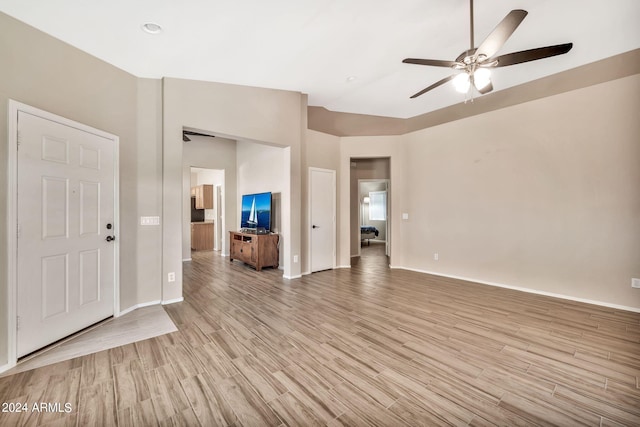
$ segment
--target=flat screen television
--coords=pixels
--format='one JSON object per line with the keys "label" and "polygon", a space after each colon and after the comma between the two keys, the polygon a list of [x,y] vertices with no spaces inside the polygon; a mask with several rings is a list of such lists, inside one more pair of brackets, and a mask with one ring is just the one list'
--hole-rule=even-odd
{"label": "flat screen television", "polygon": [[268,231],[271,230],[272,192],[266,192],[264,193],[248,194],[242,196],[241,213],[241,228],[245,229],[258,228],[262,228]]}

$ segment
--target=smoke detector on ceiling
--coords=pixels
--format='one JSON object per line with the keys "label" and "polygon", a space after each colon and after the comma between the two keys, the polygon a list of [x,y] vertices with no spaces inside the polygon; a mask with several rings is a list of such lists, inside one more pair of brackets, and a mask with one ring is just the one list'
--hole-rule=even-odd
{"label": "smoke detector on ceiling", "polygon": [[142,30],[150,34],[158,34],[162,32],[162,27],[158,24],[150,22],[146,23],[141,26]]}

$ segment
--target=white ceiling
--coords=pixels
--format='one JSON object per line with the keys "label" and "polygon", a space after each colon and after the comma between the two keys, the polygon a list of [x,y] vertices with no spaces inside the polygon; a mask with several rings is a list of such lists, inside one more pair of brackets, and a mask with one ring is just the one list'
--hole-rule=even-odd
{"label": "white ceiling", "polygon": [[[451,70],[400,63],[406,57],[452,60],[469,47],[469,0],[203,0],[0,0],[1,11],[137,76],[151,78],[174,77],[298,91],[309,94],[309,104],[337,111],[407,118],[464,101],[464,96],[456,92],[449,83],[413,100],[409,96],[449,74]],[[568,54],[538,61],[493,70],[494,89],[500,90],[640,47],[640,0],[475,0],[475,37],[477,46],[511,9],[525,9],[530,13],[499,53],[505,53],[573,41],[574,47]],[[156,22],[165,29],[160,35],[151,35],[141,31],[144,22]],[[348,83],[350,75],[358,78]]]}

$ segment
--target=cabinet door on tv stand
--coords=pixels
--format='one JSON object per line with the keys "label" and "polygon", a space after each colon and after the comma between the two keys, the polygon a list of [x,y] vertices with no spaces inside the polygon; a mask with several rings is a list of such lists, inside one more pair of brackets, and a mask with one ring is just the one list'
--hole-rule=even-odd
{"label": "cabinet door on tv stand", "polygon": [[233,259],[237,259],[240,252],[239,251],[239,242],[236,240],[232,238],[231,240],[230,255],[230,261],[233,261]]}
{"label": "cabinet door on tv stand", "polygon": [[267,248],[265,248],[264,253],[268,256],[269,260],[268,262],[276,268],[278,267],[279,261],[279,249],[278,247],[279,235],[269,235],[270,239],[266,242],[267,244]]}

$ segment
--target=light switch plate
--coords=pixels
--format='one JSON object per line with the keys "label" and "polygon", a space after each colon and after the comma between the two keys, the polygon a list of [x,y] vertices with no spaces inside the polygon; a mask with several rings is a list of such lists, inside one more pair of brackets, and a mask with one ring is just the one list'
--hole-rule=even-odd
{"label": "light switch plate", "polygon": [[402,213],[402,219],[404,220],[408,220],[409,218],[409,214],[407,213]]}
{"label": "light switch plate", "polygon": [[140,219],[140,225],[159,225],[160,221],[159,216],[141,216]]}

